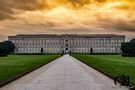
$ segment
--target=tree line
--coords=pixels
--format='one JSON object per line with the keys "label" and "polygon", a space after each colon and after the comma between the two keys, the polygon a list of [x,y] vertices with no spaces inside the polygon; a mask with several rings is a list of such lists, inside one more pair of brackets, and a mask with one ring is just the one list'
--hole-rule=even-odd
{"label": "tree line", "polygon": [[126,42],[121,44],[122,56],[135,56],[135,39],[133,39],[129,42]]}
{"label": "tree line", "polygon": [[4,42],[0,42],[0,56],[7,56],[9,54],[14,53],[15,46],[14,43],[13,43],[10,41],[2,41]]}

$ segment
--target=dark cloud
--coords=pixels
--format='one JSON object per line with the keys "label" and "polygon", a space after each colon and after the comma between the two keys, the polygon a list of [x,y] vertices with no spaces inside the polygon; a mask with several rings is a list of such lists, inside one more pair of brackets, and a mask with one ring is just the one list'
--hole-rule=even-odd
{"label": "dark cloud", "polygon": [[9,19],[13,18],[12,17],[11,14],[13,14],[12,10],[11,9],[8,5],[3,2],[3,0],[0,0],[0,20],[4,20],[8,18]]}
{"label": "dark cloud", "polygon": [[84,7],[84,6],[90,4],[88,5],[95,3],[93,4],[98,4],[99,5],[106,2],[107,1],[109,0],[67,0],[71,5],[73,7],[77,9]]}
{"label": "dark cloud", "polygon": [[0,12],[0,20],[13,19],[15,18],[13,17],[12,16],[12,15],[8,13]]}
{"label": "dark cloud", "polygon": [[99,2],[104,2],[108,0],[106,0],[93,0]]}
{"label": "dark cloud", "polygon": [[11,5],[13,8],[25,10],[33,10],[40,9],[44,7],[43,4],[44,3],[42,3],[38,0],[11,0],[14,2],[10,3],[13,5]]}
{"label": "dark cloud", "polygon": [[108,31],[112,29],[115,31],[122,32],[126,32],[135,33],[135,23],[133,19],[132,21],[126,20],[115,20],[109,19],[111,20],[104,20],[106,21],[101,20],[103,21],[99,23],[99,26],[103,28],[108,29]]}
{"label": "dark cloud", "polygon": [[83,7],[85,5],[90,3],[90,0],[67,0],[75,7]]}
{"label": "dark cloud", "polygon": [[41,9],[45,6],[44,5],[42,5],[46,3],[41,3],[41,1],[37,0],[0,0],[0,20],[11,19],[13,19],[13,13],[14,15],[13,9],[20,10],[29,11]]}
{"label": "dark cloud", "polygon": [[113,25],[115,25],[115,29],[116,28],[119,30],[131,32],[135,33],[135,23],[129,22],[119,22]]}

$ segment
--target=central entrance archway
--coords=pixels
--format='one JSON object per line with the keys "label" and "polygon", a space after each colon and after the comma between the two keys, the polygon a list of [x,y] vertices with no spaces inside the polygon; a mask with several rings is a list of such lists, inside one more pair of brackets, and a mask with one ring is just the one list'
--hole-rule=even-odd
{"label": "central entrance archway", "polygon": [[69,52],[69,48],[65,48],[65,54],[68,54]]}

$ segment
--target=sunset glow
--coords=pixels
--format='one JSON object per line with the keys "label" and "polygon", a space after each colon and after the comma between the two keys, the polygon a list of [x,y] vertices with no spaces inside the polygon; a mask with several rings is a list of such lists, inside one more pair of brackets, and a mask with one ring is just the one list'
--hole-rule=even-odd
{"label": "sunset glow", "polygon": [[0,40],[6,39],[7,36],[10,35],[22,33],[106,33],[125,34],[130,39],[134,37],[135,35],[135,1],[133,0],[26,0],[1,0],[0,3],[0,31],[1,31],[0,35],[1,39]]}

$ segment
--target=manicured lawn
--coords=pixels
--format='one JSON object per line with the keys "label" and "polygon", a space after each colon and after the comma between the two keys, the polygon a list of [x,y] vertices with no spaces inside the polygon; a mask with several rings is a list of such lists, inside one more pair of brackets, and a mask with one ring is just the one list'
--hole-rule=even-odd
{"label": "manicured lawn", "polygon": [[0,84],[4,83],[10,80],[15,78],[15,77],[23,75],[25,73],[35,69],[52,61],[59,57],[61,55],[10,55],[7,57],[0,57]]}
{"label": "manicured lawn", "polygon": [[73,56],[79,60],[101,71],[110,76],[114,78],[115,76],[124,75],[129,75],[131,80],[131,82],[135,87],[135,57],[123,57],[120,55],[92,55],[75,54],[71,55]]}

